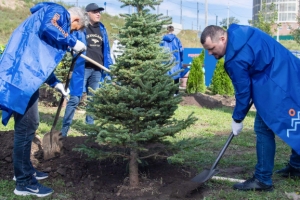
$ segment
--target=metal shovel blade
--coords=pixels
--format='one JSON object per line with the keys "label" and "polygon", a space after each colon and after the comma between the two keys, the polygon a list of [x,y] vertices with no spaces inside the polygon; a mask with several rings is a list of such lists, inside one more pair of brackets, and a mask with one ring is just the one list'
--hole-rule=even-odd
{"label": "metal shovel blade", "polygon": [[220,171],[217,169],[206,169],[192,179],[191,180],[191,181],[199,183],[203,183],[205,182],[212,177],[218,173]]}

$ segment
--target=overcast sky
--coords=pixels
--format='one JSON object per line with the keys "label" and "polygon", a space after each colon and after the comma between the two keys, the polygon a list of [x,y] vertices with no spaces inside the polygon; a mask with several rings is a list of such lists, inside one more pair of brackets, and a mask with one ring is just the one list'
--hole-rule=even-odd
{"label": "overcast sky", "polygon": [[[218,25],[222,19],[226,18],[229,10],[229,17],[234,17],[240,20],[239,24],[243,24],[248,25],[248,20],[252,18],[252,8],[253,0],[207,0],[208,4],[208,25],[216,24],[216,17],[218,20]],[[183,29],[192,29],[196,30],[197,26],[197,20],[199,28],[203,29],[205,25],[205,0],[182,0],[182,13]],[[104,1],[94,0],[62,0],[66,3],[81,6],[85,6],[90,3],[96,3],[106,9],[106,12],[112,15],[117,15],[120,13],[127,13],[134,11],[127,7],[123,8],[119,8],[122,4],[117,0],[108,0]],[[164,0],[164,2],[159,6],[158,10],[159,12],[172,17],[174,23],[180,23],[180,18],[181,14],[180,9],[180,0]],[[198,3],[198,7],[199,13],[197,19],[197,1]],[[153,12],[157,13],[157,10],[153,11]],[[105,7],[104,2],[107,2]]]}

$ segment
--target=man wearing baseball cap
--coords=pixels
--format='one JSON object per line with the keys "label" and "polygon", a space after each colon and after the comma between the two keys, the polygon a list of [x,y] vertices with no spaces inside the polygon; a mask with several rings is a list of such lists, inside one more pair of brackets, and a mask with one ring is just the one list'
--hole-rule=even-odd
{"label": "man wearing baseball cap", "polygon": [[[99,82],[102,82],[106,79],[110,79],[110,75],[92,63],[86,61],[81,58],[78,58],[72,77],[70,84],[70,99],[67,104],[63,121],[63,125],[61,130],[63,138],[67,136],[76,108],[80,102],[81,97],[83,92],[86,92],[88,96],[92,95],[88,88],[95,90],[99,87]],[[113,63],[110,54],[110,48],[108,36],[105,26],[100,22],[101,16],[100,12],[104,10],[104,8],[100,7],[95,3],[90,3],[85,7],[89,20],[89,25],[85,28],[83,32],[79,31],[75,32],[77,39],[81,41],[87,45],[86,56],[94,60],[107,68],[109,68]],[[94,120],[92,116],[88,115],[86,117],[86,124],[93,124]]]}

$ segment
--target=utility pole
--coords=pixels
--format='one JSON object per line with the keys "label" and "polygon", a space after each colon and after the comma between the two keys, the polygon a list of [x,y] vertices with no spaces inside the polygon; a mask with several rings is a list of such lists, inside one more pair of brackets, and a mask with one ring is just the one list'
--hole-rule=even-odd
{"label": "utility pole", "polygon": [[182,19],[182,0],[181,0],[180,5],[180,23],[182,26],[183,28]]}
{"label": "utility pole", "polygon": [[208,5],[207,0],[205,0],[205,27],[209,26],[208,25]]}
{"label": "utility pole", "polygon": [[216,14],[216,27],[218,24],[218,16]]}
{"label": "utility pole", "polygon": [[229,27],[229,3],[228,1],[227,12],[227,30]]}
{"label": "utility pole", "polygon": [[166,10],[166,14],[168,17],[168,10]]}
{"label": "utility pole", "polygon": [[197,23],[196,30],[198,30],[199,24],[199,6],[198,8],[199,3],[197,1]]}
{"label": "utility pole", "polygon": [[192,22],[192,31],[193,29],[193,20]]}

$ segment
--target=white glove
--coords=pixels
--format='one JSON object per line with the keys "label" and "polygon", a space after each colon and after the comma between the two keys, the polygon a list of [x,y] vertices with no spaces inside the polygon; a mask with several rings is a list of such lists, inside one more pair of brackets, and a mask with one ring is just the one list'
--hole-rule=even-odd
{"label": "white glove", "polygon": [[55,87],[54,88],[62,94],[65,98],[68,97],[68,96],[70,92],[69,87],[66,92],[62,83],[57,83]]}
{"label": "white glove", "polygon": [[75,50],[77,52],[85,51],[86,49],[86,45],[82,42],[78,40],[77,39],[75,46],[74,45],[73,50]]}
{"label": "white glove", "polygon": [[231,124],[232,128],[232,131],[235,136],[238,136],[241,131],[242,131],[243,127],[243,123],[242,122],[238,123],[233,120],[232,121],[232,126]]}

